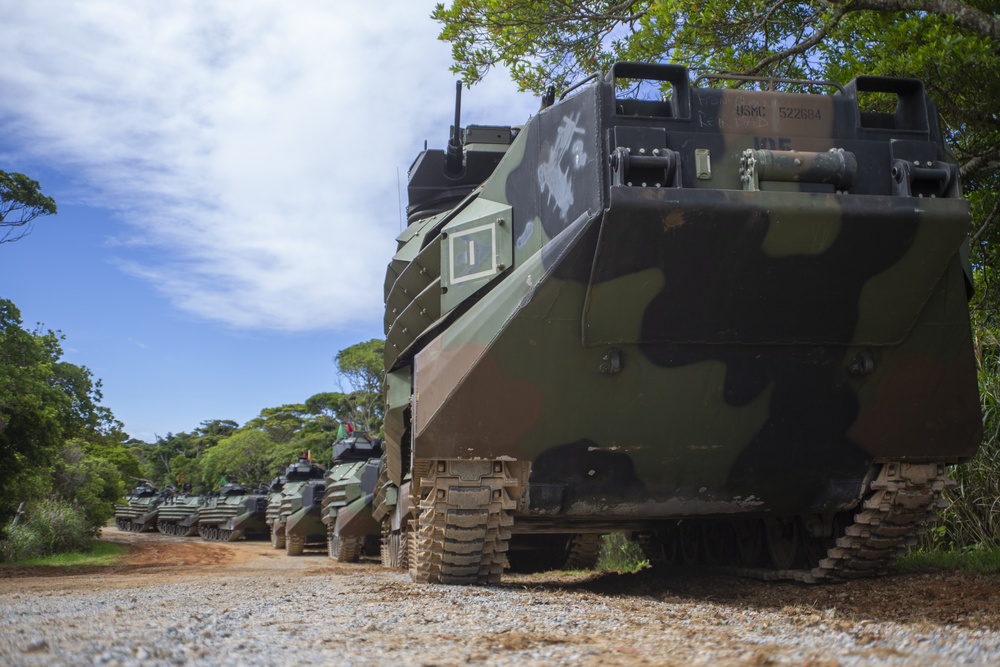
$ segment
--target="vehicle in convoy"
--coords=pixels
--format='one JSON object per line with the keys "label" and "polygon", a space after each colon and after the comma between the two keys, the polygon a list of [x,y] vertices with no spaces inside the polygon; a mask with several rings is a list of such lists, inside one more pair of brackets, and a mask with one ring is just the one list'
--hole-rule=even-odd
{"label": "vehicle in convoy", "polygon": [[259,487],[253,490],[242,485],[229,483],[223,485],[219,492],[209,493],[199,512],[198,532],[205,540],[220,541],[235,541],[243,538],[252,539],[266,539],[269,533],[269,528],[265,521],[268,502],[268,487]]}
{"label": "vehicle in convoy", "polygon": [[148,480],[138,480],[138,485],[132,488],[124,503],[118,503],[114,504],[116,526],[120,531],[137,532],[156,532],[157,524],[159,509],[164,500],[172,496],[175,490],[170,486],[161,491]]}
{"label": "vehicle in convoy", "polygon": [[157,525],[159,532],[170,535],[181,536],[193,536],[198,534],[199,511],[205,500],[203,496],[191,493],[189,484],[179,492],[166,497],[158,508]]}
{"label": "vehicle in convoy", "polygon": [[298,461],[287,466],[283,475],[272,482],[266,517],[270,530],[272,546],[277,549],[285,549],[288,556],[302,555],[307,547],[318,545],[325,549],[327,533],[321,518],[321,505],[325,489],[325,469],[304,455]]}
{"label": "vehicle in convoy", "polygon": [[284,532],[275,532],[275,520],[279,517],[280,511],[281,493],[284,487],[286,480],[284,475],[278,475],[268,484],[269,497],[265,517],[265,521],[269,527],[271,538],[272,546],[277,549],[285,549]]}
{"label": "vehicle in convoy", "polygon": [[[375,513],[394,542],[385,560],[407,564],[416,581],[466,584],[498,581],[511,553],[511,562],[557,562],[580,536],[622,531],[641,544],[655,564],[674,562],[727,563],[767,578],[834,580],[880,573],[936,516],[950,465],[969,460],[983,435],[967,302],[973,287],[968,257],[969,205],[962,197],[958,169],[943,143],[934,106],[919,80],[861,76],[845,86],[820,82],[758,82],[719,75],[691,81],[686,67],[618,62],[608,74],[547,102],[523,127],[461,126],[458,111],[447,150],[422,150],[408,172],[408,223],[387,270],[385,286],[386,457]],[[649,100],[629,93],[652,86],[658,93]]]}
{"label": "vehicle in convoy", "polygon": [[334,444],[332,462],[325,476],[326,486],[322,501],[322,521],[326,527],[327,548],[330,557],[340,562],[354,562],[363,557],[379,558],[382,526],[372,515],[372,506],[382,453],[382,440],[356,432]]}

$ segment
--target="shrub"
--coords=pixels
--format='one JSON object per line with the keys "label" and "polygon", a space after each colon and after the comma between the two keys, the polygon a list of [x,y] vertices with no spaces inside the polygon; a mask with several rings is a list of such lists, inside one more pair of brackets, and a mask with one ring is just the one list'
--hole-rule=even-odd
{"label": "shrub", "polygon": [[73,442],[63,447],[56,465],[53,478],[53,496],[70,503],[81,510],[90,525],[97,528],[106,524],[114,515],[113,503],[125,493],[125,487],[118,469],[109,461],[88,454],[83,445]]}
{"label": "shrub", "polygon": [[1000,546],[1000,344],[994,331],[981,327],[977,331],[976,341],[979,354],[979,387],[983,414],[984,440],[976,457],[968,464],[951,468],[950,474],[958,486],[946,493],[949,505],[943,513],[941,525],[931,531],[931,546],[941,548],[966,548],[976,545],[987,548]]}
{"label": "shrub", "polygon": [[6,539],[0,542],[0,561],[17,561],[48,556],[57,553],[77,551],[84,552],[90,549],[93,540],[96,536],[97,529],[90,525],[83,510],[62,500],[54,499],[44,499],[31,503],[23,520],[16,526],[8,526]]}
{"label": "shrub", "polygon": [[603,536],[599,561],[596,569],[601,570],[635,572],[647,566],[648,562],[641,548],[638,544],[627,539],[623,533],[613,533]]}

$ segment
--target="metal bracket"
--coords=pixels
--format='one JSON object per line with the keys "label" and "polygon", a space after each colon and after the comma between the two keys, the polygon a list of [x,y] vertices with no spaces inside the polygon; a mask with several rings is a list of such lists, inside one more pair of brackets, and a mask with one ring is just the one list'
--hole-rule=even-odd
{"label": "metal bracket", "polygon": [[[640,149],[639,154],[632,154],[631,148],[618,146],[609,157],[609,161],[612,173],[612,184],[617,186],[666,187],[673,185],[680,160],[677,152],[666,148],[653,148],[647,156],[644,149]],[[647,172],[641,176],[636,174],[641,170]],[[635,180],[644,176],[647,180],[641,181]]]}

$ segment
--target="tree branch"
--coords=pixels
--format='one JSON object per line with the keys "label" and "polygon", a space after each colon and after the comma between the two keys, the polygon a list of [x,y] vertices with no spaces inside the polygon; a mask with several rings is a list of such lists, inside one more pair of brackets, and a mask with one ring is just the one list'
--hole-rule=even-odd
{"label": "tree branch", "polygon": [[989,168],[991,165],[996,163],[996,159],[1000,157],[1000,146],[995,146],[981,153],[970,158],[960,167],[960,176],[964,179],[970,175]]}
{"label": "tree branch", "polygon": [[756,75],[766,67],[771,64],[789,57],[803,53],[817,44],[824,39],[830,29],[837,25],[846,12],[844,8],[837,8],[831,18],[829,23],[820,27],[810,38],[802,42],[800,42],[785,50],[771,55],[759,62],[747,72],[750,75]]}
{"label": "tree branch", "polygon": [[867,10],[883,12],[920,11],[937,15],[952,20],[956,26],[990,40],[1000,41],[1000,19],[958,0],[836,0],[834,4],[840,5],[847,11],[856,11]]}
{"label": "tree branch", "polygon": [[971,240],[971,244],[976,244],[986,230],[996,219],[997,215],[1000,210],[1000,196],[995,198],[994,205],[990,213],[986,217],[985,221],[980,228],[974,235]]}

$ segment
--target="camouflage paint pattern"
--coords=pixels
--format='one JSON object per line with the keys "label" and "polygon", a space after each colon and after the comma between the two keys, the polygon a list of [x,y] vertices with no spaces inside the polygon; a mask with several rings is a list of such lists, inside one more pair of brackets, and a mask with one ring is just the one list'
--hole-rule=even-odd
{"label": "camouflage paint pattern", "polygon": [[377,537],[381,531],[381,525],[372,518],[372,506],[382,450],[381,441],[372,441],[361,435],[353,435],[346,439],[334,444],[335,458],[326,475],[326,489],[322,502],[322,521],[326,526],[326,534],[350,538]]}
{"label": "camouflage paint pattern", "polygon": [[[277,529],[287,536],[302,536],[305,544],[325,542],[326,530],[321,519],[321,503],[325,489],[325,468],[313,462],[303,454],[302,458],[286,466],[284,473],[271,484],[272,492],[269,497],[265,521],[270,525],[277,524]],[[277,484],[281,485],[280,490],[274,491]]]}
{"label": "camouflage paint pattern", "polygon": [[266,536],[269,532],[266,522],[266,514],[268,495],[260,491],[253,491],[237,485],[224,485],[219,493],[209,495],[199,513],[199,531],[204,537],[206,531],[213,529],[231,531],[242,536],[258,538]]}
{"label": "camouflage paint pattern", "polygon": [[[971,272],[961,258],[970,220],[952,160],[943,147],[933,107],[916,80],[861,78],[836,94],[795,94],[692,87],[683,67],[620,65],[612,75],[530,118],[490,177],[452,210],[411,223],[386,278],[387,453],[390,478],[397,483],[423,461],[476,458],[516,460],[528,465],[517,516],[670,518],[761,511],[796,513],[849,508],[856,503],[877,460],[964,462],[976,452],[982,433],[967,302]],[[672,87],[668,101],[616,100],[614,78],[654,79]],[[861,113],[858,91],[897,94],[896,114]]]}
{"label": "camouflage paint pattern", "polygon": [[299,535],[305,538],[307,544],[324,542],[326,537],[326,528],[321,519],[321,506],[325,485],[322,479],[316,480],[291,480],[286,483],[281,492],[272,495],[269,501],[269,511],[271,504],[277,504],[279,512],[276,520],[283,524],[286,535]]}
{"label": "camouflage paint pattern", "polygon": [[203,496],[181,493],[166,498],[159,508],[158,519],[158,525],[160,532],[169,532],[176,535],[187,536],[196,535],[199,521],[199,511],[205,500]]}
{"label": "camouflage paint pattern", "polygon": [[124,503],[115,503],[114,508],[116,523],[119,530],[125,530],[135,532],[147,532],[156,531],[159,509],[165,498],[169,498],[173,491],[168,488],[161,492],[148,482],[144,481],[132,488]]}

